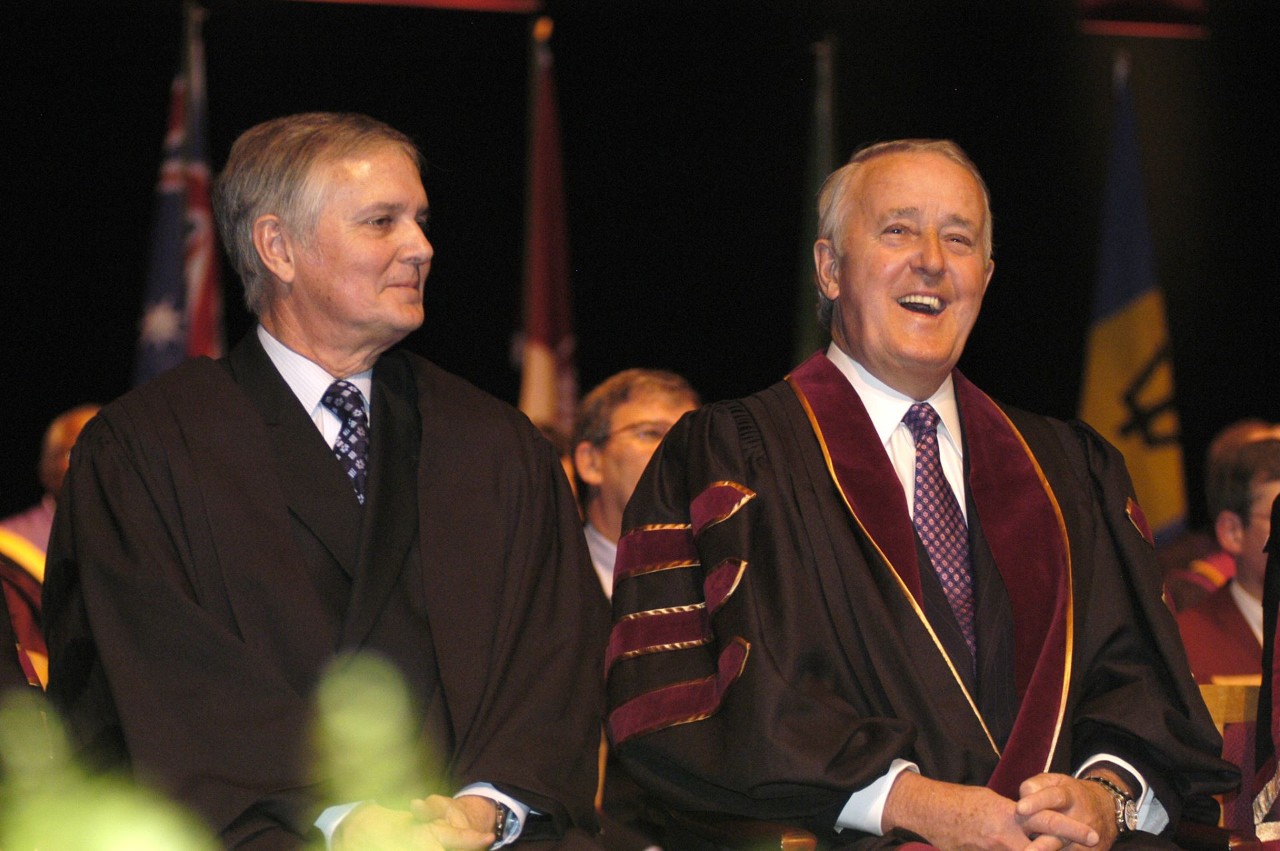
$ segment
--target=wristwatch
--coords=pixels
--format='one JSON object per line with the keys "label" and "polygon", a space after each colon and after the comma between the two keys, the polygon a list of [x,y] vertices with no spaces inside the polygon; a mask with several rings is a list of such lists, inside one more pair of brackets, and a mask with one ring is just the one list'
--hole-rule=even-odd
{"label": "wristwatch", "polygon": [[515,835],[519,827],[519,819],[511,809],[499,801],[494,800],[495,808],[495,824],[494,828],[495,840],[493,847],[501,845],[507,837]]}
{"label": "wristwatch", "polygon": [[1137,827],[1137,806],[1135,801],[1119,786],[1106,778],[1098,776],[1084,776],[1081,780],[1097,783],[1106,788],[1111,795],[1114,803],[1116,823],[1118,834],[1123,834],[1135,831]]}

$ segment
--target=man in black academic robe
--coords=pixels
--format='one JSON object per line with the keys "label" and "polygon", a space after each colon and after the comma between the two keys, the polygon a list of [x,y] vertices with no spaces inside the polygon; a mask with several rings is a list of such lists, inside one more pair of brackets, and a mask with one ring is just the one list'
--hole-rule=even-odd
{"label": "man in black academic robe", "polygon": [[[681,810],[725,813],[801,825],[829,844],[871,847],[922,839],[934,845],[1057,848],[1066,841],[1109,847],[1121,832],[1131,842],[1172,830],[1233,780],[1183,657],[1172,620],[1162,604],[1149,532],[1118,453],[1091,430],[999,406],[954,370],[991,273],[989,208],[977,169],[952,143],[902,142],[868,148],[828,181],[821,200],[824,227],[814,256],[835,342],[768,391],[689,414],[668,434],[628,505],[615,576],[615,623],[606,658],[612,743],[634,777]],[[925,401],[943,412],[965,506],[973,607],[973,650],[911,519],[911,433],[904,481],[894,442],[905,409]]]}
{"label": "man in black academic robe", "polygon": [[[554,451],[521,414],[418,357],[385,349],[422,322],[422,289],[432,252],[420,227],[426,206],[414,146],[394,130],[362,116],[311,114],[276,120],[250,130],[238,141],[218,188],[220,224],[262,324],[224,360],[190,362],[108,406],[81,436],[56,520],[45,595],[52,664],[51,694],[84,748],[100,763],[125,762],[199,813],[227,847],[292,849],[328,830],[333,848],[484,848],[493,843],[574,835],[592,830],[599,714],[597,653],[606,627],[571,496]],[[336,657],[360,653],[390,660],[408,687],[421,766],[421,785],[408,793],[426,800],[329,800],[330,778],[315,775],[309,746],[317,682]],[[336,456],[297,376],[347,379],[364,399],[364,420],[344,423],[337,441],[349,451],[363,428],[368,455],[347,466]],[[268,190],[281,183],[299,188],[300,206],[279,202]]]}

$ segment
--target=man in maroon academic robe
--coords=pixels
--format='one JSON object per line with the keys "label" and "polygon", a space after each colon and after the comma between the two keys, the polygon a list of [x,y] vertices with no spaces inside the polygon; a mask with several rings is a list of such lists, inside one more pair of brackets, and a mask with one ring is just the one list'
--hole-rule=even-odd
{"label": "man in maroon academic robe", "polygon": [[1193,675],[1201,683],[1237,681],[1244,676],[1260,682],[1263,630],[1263,594],[1267,555],[1264,549],[1270,535],[1270,509],[1280,491],[1280,439],[1264,438],[1241,445],[1223,462],[1217,477],[1208,484],[1208,499],[1217,543],[1233,560],[1233,578],[1209,596],[1176,616]]}
{"label": "man in maroon academic robe", "polygon": [[1162,604],[1153,545],[1120,456],[1087,426],[1054,421],[996,404],[954,369],[993,271],[989,198],[975,166],[952,142],[902,141],[866,148],[828,179],[820,199],[820,236],[814,248],[821,312],[834,341],[776,386],[748,398],[711,405],[682,419],[663,442],[627,509],[615,578],[615,622],[606,659],[612,742],[634,776],[679,809],[718,812],[799,824],[830,844],[875,847],[922,839],[939,847],[1058,848],[1073,843],[1106,849],[1118,839],[1158,842],[1185,815],[1214,816],[1196,808],[1235,779],[1187,669],[1170,614]]}

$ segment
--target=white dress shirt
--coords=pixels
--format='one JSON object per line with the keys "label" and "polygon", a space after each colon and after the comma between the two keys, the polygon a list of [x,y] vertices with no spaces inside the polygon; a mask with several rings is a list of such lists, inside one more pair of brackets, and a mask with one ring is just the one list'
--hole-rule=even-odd
{"label": "white dress shirt", "polygon": [[609,539],[588,521],[584,525],[584,535],[590,554],[593,565],[607,598],[611,599],[613,580],[617,551],[617,544]]}

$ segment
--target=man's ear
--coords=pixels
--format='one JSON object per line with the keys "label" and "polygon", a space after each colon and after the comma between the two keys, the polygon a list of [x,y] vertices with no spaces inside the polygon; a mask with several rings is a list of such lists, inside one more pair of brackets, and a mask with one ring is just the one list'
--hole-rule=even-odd
{"label": "man's ear", "polygon": [[280,281],[287,284],[292,282],[296,274],[295,255],[297,247],[278,216],[271,214],[260,216],[253,224],[252,233],[254,247],[266,268]]}
{"label": "man's ear", "polygon": [[1214,524],[1215,535],[1220,547],[1233,556],[1237,556],[1243,551],[1244,527],[1244,521],[1234,511],[1224,510],[1218,514]]}
{"label": "man's ear", "polygon": [[586,484],[595,487],[599,487],[604,479],[601,468],[601,453],[599,448],[589,441],[580,441],[574,449],[574,465],[579,477]]}
{"label": "man's ear", "polygon": [[825,297],[833,301],[838,300],[840,290],[839,275],[839,258],[835,249],[830,240],[826,239],[818,239],[814,245],[813,252],[817,282],[818,287]]}

